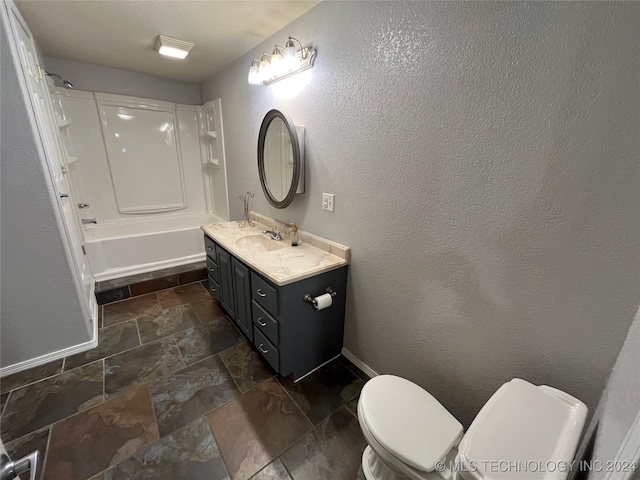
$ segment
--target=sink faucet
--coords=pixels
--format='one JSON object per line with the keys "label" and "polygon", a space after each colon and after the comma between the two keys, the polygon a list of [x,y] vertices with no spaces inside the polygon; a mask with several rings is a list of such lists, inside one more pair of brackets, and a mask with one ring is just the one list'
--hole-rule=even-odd
{"label": "sink faucet", "polygon": [[261,233],[265,234],[269,234],[271,239],[277,241],[281,241],[282,239],[281,232],[278,231],[276,227],[272,227],[272,229],[270,230],[266,230]]}

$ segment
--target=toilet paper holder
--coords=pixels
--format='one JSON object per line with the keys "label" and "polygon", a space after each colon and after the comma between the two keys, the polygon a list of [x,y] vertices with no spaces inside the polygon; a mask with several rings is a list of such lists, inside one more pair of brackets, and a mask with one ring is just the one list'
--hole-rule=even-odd
{"label": "toilet paper holder", "polygon": [[[303,297],[304,302],[308,303],[314,307],[317,307],[317,303],[315,299],[311,296],[312,295],[308,293]],[[338,294],[330,287],[326,287],[325,293],[326,293],[330,294],[333,298],[334,297]]]}

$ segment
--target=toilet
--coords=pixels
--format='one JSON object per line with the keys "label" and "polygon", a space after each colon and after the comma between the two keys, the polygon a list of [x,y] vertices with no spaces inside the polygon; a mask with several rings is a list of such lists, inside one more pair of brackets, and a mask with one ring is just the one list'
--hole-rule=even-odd
{"label": "toilet", "polygon": [[558,480],[567,478],[587,414],[587,407],[579,400],[555,388],[534,385],[522,379],[514,379],[501,386],[481,409],[466,433],[459,421],[428,392],[406,379],[391,375],[380,375],[367,382],[362,390],[357,409],[360,426],[368,444],[362,456],[362,469],[367,480],[527,480],[531,479]]}

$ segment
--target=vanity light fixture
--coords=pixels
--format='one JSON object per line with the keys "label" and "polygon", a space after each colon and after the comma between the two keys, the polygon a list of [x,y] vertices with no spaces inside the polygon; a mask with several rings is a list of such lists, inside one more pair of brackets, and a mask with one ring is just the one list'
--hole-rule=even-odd
{"label": "vanity light fixture", "polygon": [[[266,85],[282,79],[312,67],[317,53],[313,47],[303,47],[301,43],[293,37],[289,36],[287,41],[284,47],[276,44],[271,54],[264,52],[260,60],[253,59],[249,70],[248,81],[251,84],[261,84]],[[296,48],[294,41],[299,45],[299,49]]]}
{"label": "vanity light fixture", "polygon": [[188,42],[160,35],[157,38],[154,48],[157,51],[162,55],[180,59],[184,59],[190,52],[194,45],[193,43]]}

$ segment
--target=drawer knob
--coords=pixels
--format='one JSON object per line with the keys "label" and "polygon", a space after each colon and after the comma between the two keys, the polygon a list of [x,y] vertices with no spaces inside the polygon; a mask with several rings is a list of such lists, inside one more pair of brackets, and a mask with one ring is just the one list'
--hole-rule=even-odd
{"label": "drawer knob", "polygon": [[264,323],[260,320],[262,320],[262,317],[260,317],[257,319],[257,323],[258,322],[260,326],[265,327],[267,326],[267,323]]}
{"label": "drawer knob", "polygon": [[216,290],[216,288],[212,287],[210,287],[210,290],[213,292],[217,291]]}
{"label": "drawer knob", "polygon": [[211,252],[212,248],[211,246],[207,246],[206,248],[209,252],[210,250]]}
{"label": "drawer knob", "polygon": [[267,294],[260,291],[262,290],[258,289],[257,289],[256,293],[261,297],[266,297]]}
{"label": "drawer knob", "polygon": [[263,344],[260,344],[259,347],[260,351],[264,354],[266,354],[270,351],[267,349],[263,349]]}
{"label": "drawer knob", "polygon": [[212,267],[208,267],[208,270],[212,272],[213,272],[216,270]]}

